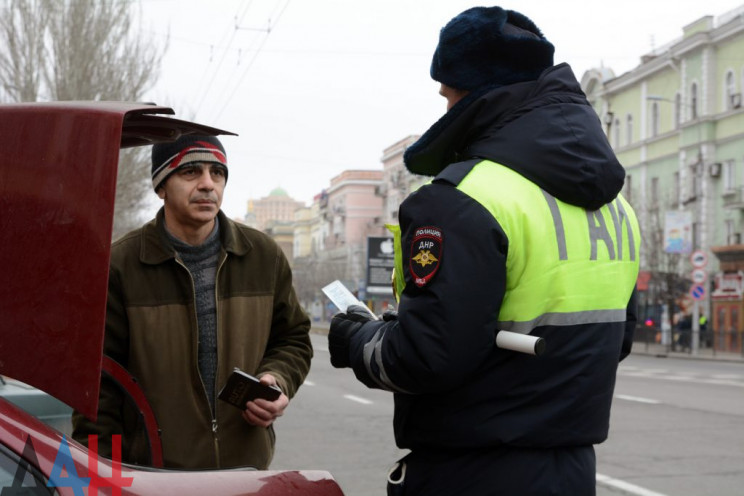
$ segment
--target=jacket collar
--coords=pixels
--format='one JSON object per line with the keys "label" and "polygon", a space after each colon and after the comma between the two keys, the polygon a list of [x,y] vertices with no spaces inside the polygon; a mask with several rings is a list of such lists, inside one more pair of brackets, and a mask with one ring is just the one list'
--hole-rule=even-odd
{"label": "jacket collar", "polygon": [[[154,219],[147,223],[142,230],[140,252],[140,260],[147,264],[159,264],[171,259],[175,259],[176,251],[165,235],[164,210],[162,207]],[[246,255],[253,245],[242,230],[220,210],[218,214],[220,230],[221,245],[225,252],[240,256]]]}
{"label": "jacket collar", "polygon": [[519,83],[469,95],[459,102],[406,151],[404,158],[406,165],[411,172],[428,175],[437,175],[450,164],[473,158],[489,159],[510,168],[533,182],[559,200],[591,210],[596,209],[615,198],[623,187],[625,175],[624,169],[617,159],[605,135],[600,122],[569,66],[564,63],[548,69],[535,81]]}

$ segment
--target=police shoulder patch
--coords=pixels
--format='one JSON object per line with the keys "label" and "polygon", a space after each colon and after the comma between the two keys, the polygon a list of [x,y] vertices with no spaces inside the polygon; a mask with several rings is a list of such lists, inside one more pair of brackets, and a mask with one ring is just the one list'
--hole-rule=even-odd
{"label": "police shoulder patch", "polygon": [[440,228],[432,226],[423,226],[415,229],[411,246],[409,266],[410,273],[416,286],[421,288],[428,284],[437,272],[442,261],[443,239],[443,234]]}

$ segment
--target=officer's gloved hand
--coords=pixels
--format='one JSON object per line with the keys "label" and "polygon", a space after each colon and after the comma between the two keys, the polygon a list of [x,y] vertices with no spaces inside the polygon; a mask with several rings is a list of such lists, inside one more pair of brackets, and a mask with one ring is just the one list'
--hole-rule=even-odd
{"label": "officer's gloved hand", "polygon": [[398,312],[394,310],[386,310],[382,315],[382,317],[381,317],[383,321],[388,322],[393,321],[398,319]]}
{"label": "officer's gloved hand", "polygon": [[361,328],[363,324],[373,319],[372,315],[362,306],[352,305],[347,308],[346,313],[339,313],[333,316],[330,326],[328,337],[328,344],[332,366],[336,368],[343,368],[350,366],[349,351],[349,343],[351,336]]}

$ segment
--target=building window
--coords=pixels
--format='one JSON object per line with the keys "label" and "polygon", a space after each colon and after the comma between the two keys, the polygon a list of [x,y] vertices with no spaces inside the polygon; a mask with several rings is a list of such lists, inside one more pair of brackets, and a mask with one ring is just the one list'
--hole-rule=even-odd
{"label": "building window", "polygon": [[674,172],[673,185],[673,193],[674,195],[672,201],[672,206],[676,204],[679,200],[681,192],[681,186],[680,175],[678,171]]}
{"label": "building window", "polygon": [[621,123],[619,118],[616,118],[614,123],[613,130],[613,142],[616,148],[621,146],[620,137],[620,127]]}
{"label": "building window", "polygon": [[689,180],[690,188],[690,192],[688,198],[690,200],[696,199],[698,192],[698,179],[697,174],[698,164],[696,163],[691,165],[689,169],[690,181]]}
{"label": "building window", "polygon": [[658,102],[653,102],[651,109],[651,136],[656,137],[659,132],[659,107]]}
{"label": "building window", "polygon": [[658,209],[659,193],[659,177],[652,177],[651,182],[651,189],[650,193],[651,207],[653,209]]}
{"label": "building window", "polygon": [[675,96],[674,105],[674,123],[675,129],[679,129],[681,123],[682,117],[682,97],[678,92]]}
{"label": "building window", "polygon": [[632,177],[629,173],[626,177],[624,191],[624,196],[628,202],[631,202],[632,180]]}
{"label": "building window", "polygon": [[632,143],[633,125],[633,118],[631,114],[628,114],[626,120],[626,145],[630,145]]}
{"label": "building window", "polygon": [[722,174],[723,186],[724,192],[729,192],[734,190],[736,186],[735,161],[733,160],[728,160],[723,163],[721,174]]}
{"label": "building window", "polygon": [[736,244],[734,238],[735,231],[734,230],[734,221],[731,219],[726,219],[725,222],[725,234],[726,244]]}
{"label": "building window", "polygon": [[693,250],[696,250],[700,248],[700,234],[699,223],[697,222],[693,222],[692,225],[692,242]]}
{"label": "building window", "polygon": [[734,96],[736,93],[735,80],[733,72],[731,71],[726,73],[725,79],[724,96],[725,94],[724,110],[730,110],[734,108]]}
{"label": "building window", "polygon": [[726,110],[730,110],[738,108],[741,106],[741,94],[736,92],[736,86],[735,77],[733,71],[727,71],[725,78],[724,96],[725,98],[723,109]]}
{"label": "building window", "polygon": [[690,93],[690,101],[691,119],[697,119],[698,115],[698,87],[697,83],[692,83]]}

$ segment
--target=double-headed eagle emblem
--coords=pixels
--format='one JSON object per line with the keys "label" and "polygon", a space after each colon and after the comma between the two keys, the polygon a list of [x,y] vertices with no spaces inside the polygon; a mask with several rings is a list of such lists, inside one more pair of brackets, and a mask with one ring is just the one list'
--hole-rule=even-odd
{"label": "double-headed eagle emblem", "polygon": [[424,267],[428,265],[433,264],[439,261],[433,254],[431,254],[430,250],[421,250],[417,255],[412,258],[412,260]]}

